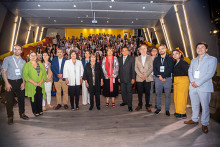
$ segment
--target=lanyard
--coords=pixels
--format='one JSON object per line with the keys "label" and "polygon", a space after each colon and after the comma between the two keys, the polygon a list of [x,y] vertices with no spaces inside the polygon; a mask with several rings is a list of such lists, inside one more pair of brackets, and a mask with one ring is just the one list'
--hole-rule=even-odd
{"label": "lanyard", "polygon": [[14,58],[15,57],[12,57],[17,68],[18,69],[19,69],[18,65],[20,64],[21,59],[20,61],[20,58],[18,64],[16,62]]}
{"label": "lanyard", "polygon": [[166,59],[162,58],[161,59],[161,63],[163,67],[164,60]]}

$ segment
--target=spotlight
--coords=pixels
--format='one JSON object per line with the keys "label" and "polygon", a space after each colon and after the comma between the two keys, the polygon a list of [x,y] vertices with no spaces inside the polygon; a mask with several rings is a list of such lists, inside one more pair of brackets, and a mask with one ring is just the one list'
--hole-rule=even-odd
{"label": "spotlight", "polygon": [[73,5],[74,9],[76,6],[77,5]]}
{"label": "spotlight", "polygon": [[38,8],[39,7],[42,5],[38,4]]}
{"label": "spotlight", "polygon": [[110,8],[112,8],[111,4],[109,7]]}
{"label": "spotlight", "polygon": [[143,6],[142,9],[145,9],[145,6]]}

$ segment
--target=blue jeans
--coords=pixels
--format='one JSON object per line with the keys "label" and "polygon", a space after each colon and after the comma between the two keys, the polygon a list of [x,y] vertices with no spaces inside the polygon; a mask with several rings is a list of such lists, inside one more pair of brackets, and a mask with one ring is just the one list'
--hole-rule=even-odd
{"label": "blue jeans", "polygon": [[156,93],[157,107],[158,110],[161,110],[161,106],[162,96],[163,88],[165,92],[165,110],[168,111],[169,111],[170,107],[170,95],[172,83],[172,81],[170,77],[165,79],[167,80],[164,82],[160,81],[156,76],[155,81],[155,89]]}
{"label": "blue jeans", "polygon": [[199,91],[195,88],[190,88],[189,92],[191,101],[192,111],[192,118],[191,118],[194,122],[198,122],[199,120],[200,106],[200,102],[202,107],[202,112],[201,121],[202,125],[207,126],[208,126],[210,117],[209,108],[209,104],[211,97],[211,92],[201,92]]}

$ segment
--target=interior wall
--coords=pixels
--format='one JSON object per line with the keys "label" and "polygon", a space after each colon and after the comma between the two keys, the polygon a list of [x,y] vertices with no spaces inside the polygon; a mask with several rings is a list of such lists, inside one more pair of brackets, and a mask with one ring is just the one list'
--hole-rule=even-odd
{"label": "interior wall", "polygon": [[49,37],[56,37],[57,33],[60,33],[58,34],[62,37],[61,38],[65,37],[65,29],[64,28],[60,29],[49,28],[48,27],[46,36]]}
{"label": "interior wall", "polygon": [[[193,52],[195,53],[195,57],[197,56],[195,48],[195,46],[197,43],[202,41],[207,43],[209,45],[209,49],[208,53],[211,55],[219,58],[219,52],[217,42],[217,37],[209,35],[209,31],[213,29],[213,27],[211,23],[208,5],[208,2],[203,0],[191,0],[185,4],[185,11],[187,16],[188,24],[192,40],[192,51],[191,49],[189,37],[188,35],[186,23],[183,11],[183,7],[181,5],[177,5],[178,15],[179,13],[180,23],[182,28],[183,36],[188,56],[191,60],[193,57]],[[165,24],[170,42],[171,48],[174,49],[178,47],[185,53],[180,31],[174,7],[172,7],[168,12],[163,19]],[[157,32],[160,43],[166,43],[165,40],[163,32],[161,26],[160,21],[158,21],[155,27],[155,28]]]}
{"label": "interior wall", "polygon": [[15,17],[11,12],[7,11],[4,21],[2,25],[2,30],[0,34],[0,55],[8,52],[11,50],[11,44],[13,33],[14,27]]}
{"label": "interior wall", "polygon": [[23,18],[21,21],[20,28],[17,40],[17,44],[19,44],[23,46],[25,44],[28,33],[29,26],[25,21]]}
{"label": "interior wall", "polygon": [[162,44],[166,44],[166,43],[163,32],[162,27],[160,23],[160,21],[158,21],[155,27],[155,29],[157,33],[158,39],[161,45]]}
{"label": "interior wall", "polygon": [[0,2],[0,34],[1,32],[2,26],[7,12],[7,10]]}
{"label": "interior wall", "polygon": [[210,15],[208,5],[208,1],[200,0],[192,0],[185,4],[185,7],[188,18],[189,25],[191,32],[193,45],[193,49],[195,50],[195,46],[197,43],[202,41],[207,43],[209,47],[208,54],[219,58],[219,54],[217,38],[216,36],[213,36],[209,34],[209,31],[213,29],[213,27],[211,23]]}
{"label": "interior wall", "polygon": [[88,37],[90,33],[91,35],[94,34],[100,34],[98,33],[105,34],[103,33],[108,34],[109,34],[117,36],[119,33],[123,39],[124,35],[124,33],[127,33],[131,35],[132,36],[134,36],[134,30],[132,29],[102,29],[96,28],[98,29],[88,28],[83,28],[85,29],[77,28],[66,28],[65,31],[65,37],[67,38],[69,38],[67,37],[72,38],[72,36],[78,37],[79,38],[81,33],[85,36],[83,37]]}

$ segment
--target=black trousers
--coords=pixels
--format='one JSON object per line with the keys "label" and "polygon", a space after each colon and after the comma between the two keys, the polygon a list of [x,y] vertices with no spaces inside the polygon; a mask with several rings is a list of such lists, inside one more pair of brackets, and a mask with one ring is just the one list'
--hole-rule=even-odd
{"label": "black trousers", "polygon": [[132,84],[130,83],[121,83],[121,91],[123,103],[129,104],[128,105],[128,107],[132,107]]}
{"label": "black trousers", "polygon": [[5,100],[6,98],[6,104],[7,116],[9,117],[13,117],[14,113],[13,112],[14,98],[14,94],[16,94],[18,98],[18,102],[19,112],[20,115],[24,113],[25,111],[25,91],[20,89],[21,85],[23,82],[23,80],[22,79],[16,80],[9,80],[8,78],[8,81],[12,87],[11,91],[7,92],[6,90]]}
{"label": "black trousers", "polygon": [[150,92],[151,86],[151,82],[147,82],[145,81],[143,82],[137,82],[138,99],[139,101],[138,106],[142,106],[143,105],[142,98],[144,91],[145,93],[145,100],[146,104],[145,105],[146,107],[150,107],[149,103],[150,99]]}
{"label": "black trousers", "polygon": [[75,85],[77,86],[69,86],[68,89],[69,94],[70,98],[71,108],[74,109],[74,99],[75,97],[75,102],[76,108],[79,108],[79,99],[80,89],[80,85]]}
{"label": "black trousers", "polygon": [[36,86],[36,93],[34,97],[34,102],[32,102],[32,98],[30,98],[32,110],[33,114],[38,114],[42,112],[43,112],[42,107],[42,98],[43,100],[42,88],[38,86],[37,88]]}
{"label": "black trousers", "polygon": [[99,90],[98,92],[94,89],[96,89],[94,85],[92,89],[94,90],[91,90],[90,95],[90,106],[93,107],[94,107],[94,97],[95,95],[96,107],[100,107],[100,94]]}

